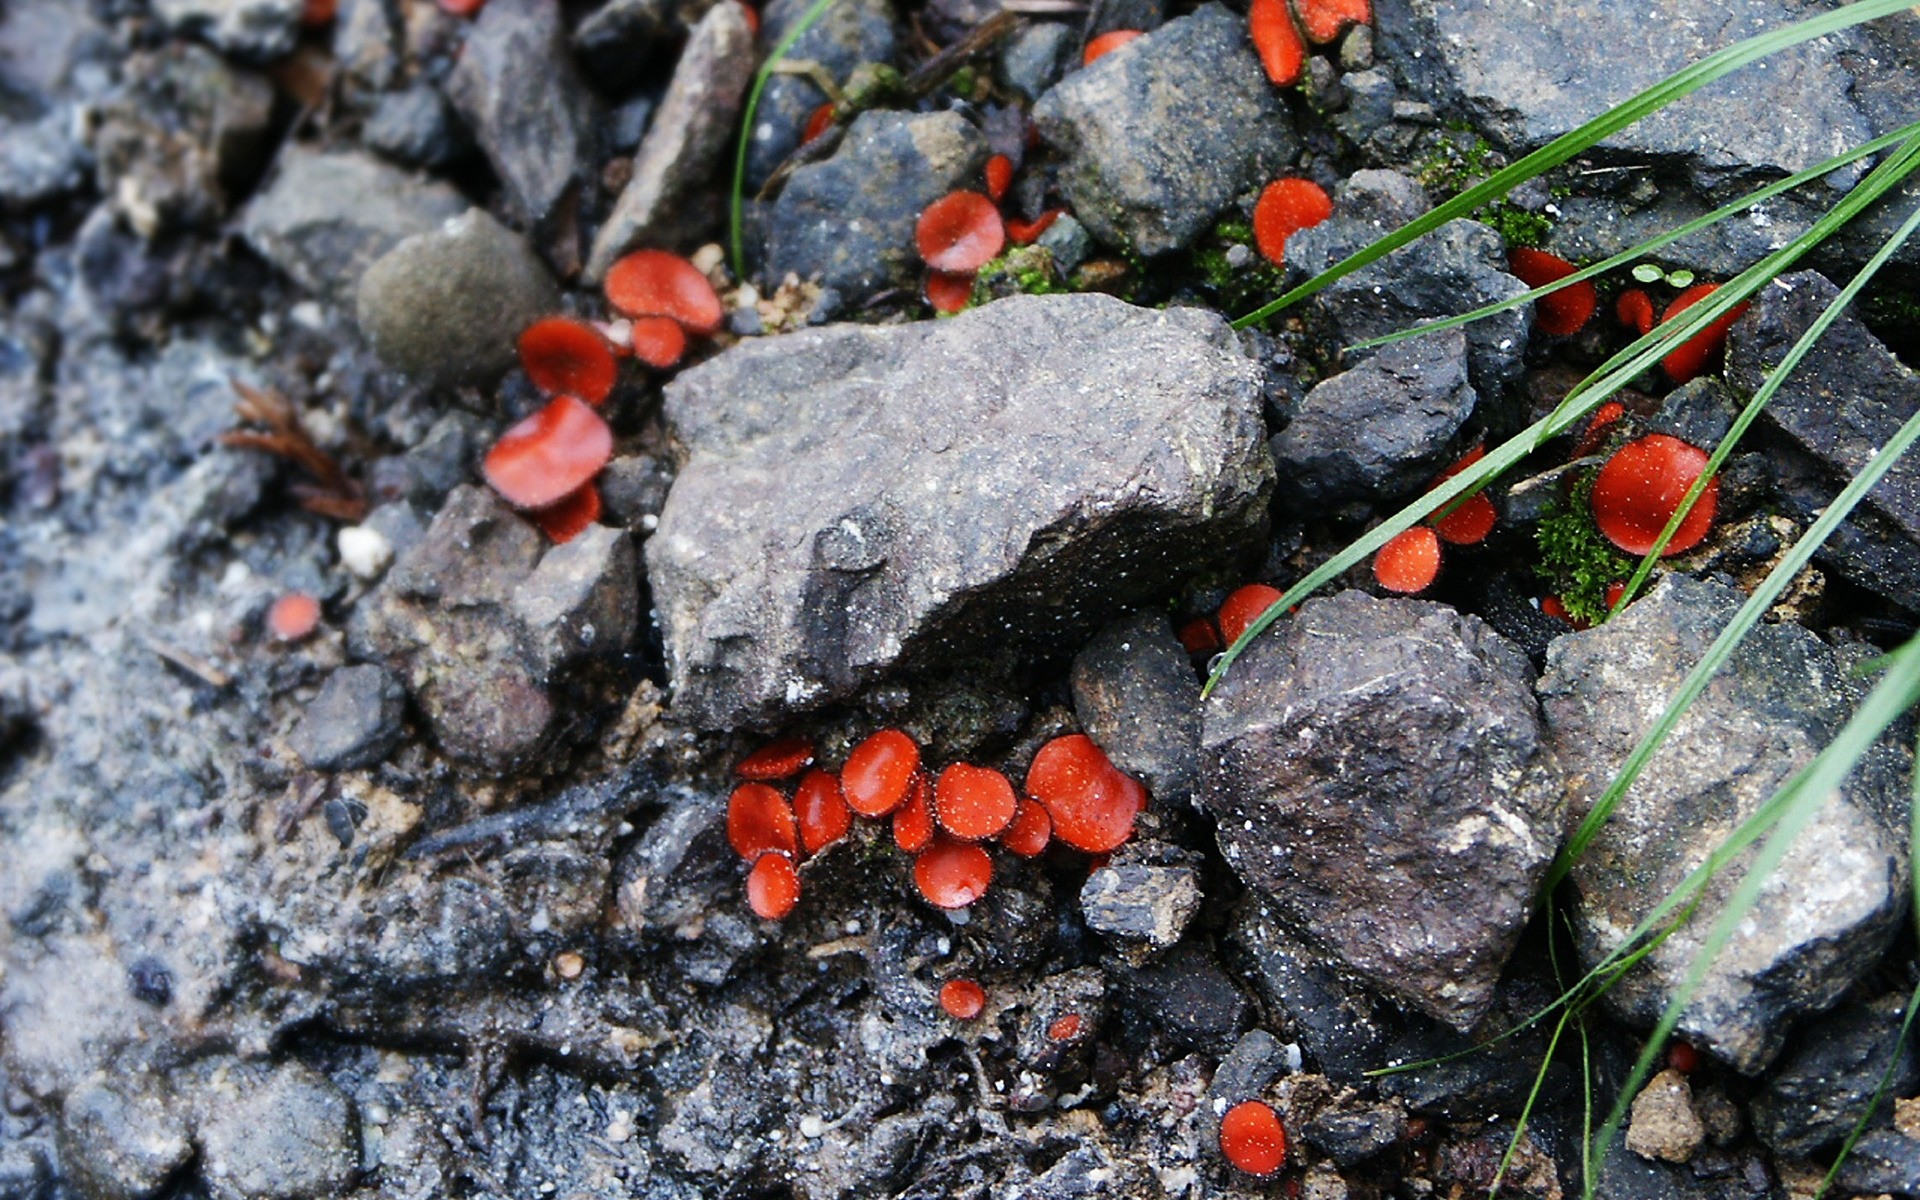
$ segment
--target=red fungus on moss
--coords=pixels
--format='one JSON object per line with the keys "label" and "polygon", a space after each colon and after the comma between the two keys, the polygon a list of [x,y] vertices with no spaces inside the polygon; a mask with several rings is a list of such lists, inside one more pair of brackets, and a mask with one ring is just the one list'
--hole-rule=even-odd
{"label": "red fungus on moss", "polygon": [[1617,580],[1609,583],[1604,593],[1604,603],[1608,609],[1612,609],[1619,601],[1621,597],[1625,592],[1626,585],[1624,581]]}
{"label": "red fungus on moss", "polygon": [[1105,853],[1119,847],[1131,837],[1135,820],[1147,801],[1144,787],[1113,765],[1104,752],[1085,734],[1070,734],[1050,740],[1035,755],[1024,783],[1028,793],[1046,807],[1056,837],[1071,847],[1091,853]]}
{"label": "red fungus on moss", "polygon": [[1113,30],[1097,36],[1086,43],[1083,55],[1083,67],[1092,65],[1096,60],[1142,36],[1143,30]]}
{"label": "red fungus on moss", "polygon": [[889,815],[908,799],[910,789],[921,762],[920,749],[910,736],[897,729],[883,729],[867,737],[849,754],[841,774],[841,787],[849,808],[863,817],[877,818]]}
{"label": "red fungus on moss", "polygon": [[274,601],[267,613],[266,624],[272,636],[281,641],[297,641],[310,635],[318,626],[321,613],[319,601],[308,593],[296,591],[287,593]]}
{"label": "red fungus on moss", "polygon": [[528,519],[541,529],[551,541],[557,544],[564,544],[572,540],[598,520],[603,510],[601,494],[595,485],[589,482],[554,504],[526,513]]}
{"label": "red fungus on moss", "polygon": [[[1453,506],[1450,511],[1434,515],[1431,523],[1442,540],[1455,545],[1476,545],[1490,535],[1498,522],[1498,513],[1491,501],[1483,492],[1475,492]],[[1485,455],[1484,447],[1477,446],[1437,476],[1433,483],[1437,486],[1480,461]]]}
{"label": "red fungus on moss", "polygon": [[[1553,336],[1568,336],[1585,327],[1597,307],[1597,292],[1591,280],[1584,280],[1540,297],[1535,303],[1535,327]],[[1516,247],[1509,255],[1509,271],[1532,289],[1553,284],[1575,273],[1577,268],[1562,258],[1530,247]]]}
{"label": "red fungus on moss", "polygon": [[1566,607],[1564,601],[1556,594],[1549,594],[1542,597],[1539,604],[1540,611],[1546,615],[1569,624],[1576,624],[1570,612]]}
{"label": "red fungus on moss", "polygon": [[746,889],[749,905],[756,915],[769,920],[781,920],[791,913],[798,901],[801,889],[797,871],[789,859],[778,853],[766,853],[756,860],[747,878]]}
{"label": "red fungus on moss", "polygon": [[851,825],[851,814],[838,780],[832,773],[818,769],[808,770],[795,790],[793,806],[797,830],[802,849],[809,856],[847,835]]}
{"label": "red fungus on moss", "polygon": [[505,432],[489,451],[483,462],[483,473],[490,485],[512,504],[523,509],[544,508],[558,502],[590,481],[611,458],[612,434],[605,421],[588,405],[572,396],[561,396]]}
{"label": "red fungus on moss", "polygon": [[1068,1041],[1078,1036],[1084,1026],[1084,1020],[1078,1012],[1068,1012],[1050,1023],[1046,1032],[1049,1039],[1055,1041]]}
{"label": "red fungus on moss", "polygon": [[1032,858],[1044,852],[1052,837],[1052,823],[1045,807],[1033,799],[1020,799],[1014,819],[999,835],[1000,844],[1019,857]]}
{"label": "red fungus on moss", "polygon": [[1279,86],[1290,86],[1299,82],[1306,55],[1306,47],[1284,0],[1252,0],[1249,10],[1249,32],[1262,66],[1271,82]]}
{"label": "red fungus on moss", "polygon": [[[1748,309],[1749,303],[1744,301],[1716,319],[1668,354],[1662,361],[1663,369],[1673,383],[1684,383],[1700,375],[1720,353],[1731,325]],[[1718,289],[1718,284],[1696,284],[1682,291],[1668,306],[1661,319],[1662,324],[1672,321],[1680,314]]]}
{"label": "red fungus on moss", "polygon": [[1048,229],[1066,211],[1062,208],[1052,208],[1044,211],[1031,221],[1009,219],[1004,223],[1008,237],[1015,245],[1024,246],[1032,243]]}
{"label": "red fungus on moss", "polygon": [[1016,816],[1019,801],[1009,780],[1000,771],[956,762],[944,769],[939,776],[934,798],[934,811],[940,827],[960,840],[977,841],[992,837],[1007,829]]}
{"label": "red fungus on moss", "polygon": [[916,857],[913,870],[916,885],[924,897],[937,907],[950,910],[964,908],[974,903],[984,895],[992,879],[992,862],[986,851],[977,845],[936,836],[932,845]]}
{"label": "red fungus on moss", "polygon": [[571,317],[555,316],[538,320],[524,330],[517,341],[521,365],[534,385],[546,395],[569,394],[599,406],[612,391],[618,369],[612,348],[595,326]]}
{"label": "red fungus on moss", "polygon": [[1316,44],[1330,43],[1349,27],[1370,22],[1370,0],[1294,0],[1301,25],[1309,40]]}
{"label": "red fungus on moss", "polygon": [[970,1021],[978,1017],[985,1007],[986,993],[979,983],[967,979],[953,979],[944,984],[939,992],[939,1002],[943,1010],[955,1020]]}
{"label": "red fungus on moss", "polygon": [[684,356],[687,346],[686,332],[678,322],[668,317],[641,317],[631,320],[629,340],[633,355],[650,366],[660,370],[669,369],[678,364]]}
{"label": "red fungus on moss", "polygon": [[1004,221],[993,201],[981,193],[958,189],[933,202],[921,214],[916,225],[916,243],[923,260],[935,271],[954,273],[974,272],[1001,252],[1006,236]]}
{"label": "red fungus on moss", "polygon": [[1282,1168],[1286,1162],[1287,1140],[1284,1128],[1272,1106],[1258,1100],[1248,1100],[1234,1106],[1222,1117],[1219,1134],[1220,1149],[1227,1160],[1240,1171],[1257,1176],[1270,1176]]}
{"label": "red fungus on moss", "polygon": [[1254,583],[1245,585],[1231,593],[1220,606],[1217,615],[1220,636],[1226,644],[1232,644],[1268,608],[1282,597],[1282,592],[1266,584]]}
{"label": "red fungus on moss", "polygon": [[1583,458],[1598,449],[1606,439],[1608,428],[1627,414],[1624,405],[1617,401],[1608,401],[1597,408],[1588,422],[1571,455],[1573,459]]}
{"label": "red fungus on moss", "polygon": [[723,313],[719,297],[705,276],[687,259],[667,251],[648,249],[636,251],[616,261],[607,271],[603,287],[608,301],[618,312],[631,317],[670,317],[690,333],[709,337],[720,329]]}
{"label": "red fungus on moss", "polygon": [[1012,160],[1004,154],[995,154],[988,159],[984,168],[984,180],[988,195],[996,204],[1003,199],[1012,181],[1014,170]]}
{"label": "red fungus on moss", "polygon": [[799,844],[793,810],[784,795],[766,783],[748,782],[736,787],[729,800],[727,820],[728,841],[738,855],[750,863],[769,851],[797,857]]}
{"label": "red fungus on moss", "polygon": [[775,740],[744,757],[735,767],[736,776],[744,780],[765,782],[790,778],[811,765],[814,759],[814,747],[812,742],[804,737],[794,736]]}
{"label": "red fungus on moss", "polygon": [[[1687,490],[1705,468],[1709,457],[1706,452],[1670,435],[1653,434],[1622,446],[1596,474],[1590,498],[1591,509],[1600,532],[1620,550],[1640,556],[1652,549],[1659,535],[1678,508]],[[1700,544],[1711,528],[1717,504],[1718,479],[1710,480],[1664,550],[1663,557],[1679,554]]]}
{"label": "red fungus on moss", "polygon": [[954,273],[929,270],[925,290],[928,303],[937,313],[950,314],[964,310],[970,302],[975,280],[975,272]]}
{"label": "red fungus on moss", "polygon": [[1331,216],[1333,208],[1330,196],[1317,184],[1305,178],[1284,178],[1271,182],[1262,192],[1254,208],[1253,227],[1256,244],[1262,256],[1275,265],[1284,266],[1286,241],[1292,234],[1319,224]]}
{"label": "red fungus on moss", "polygon": [[917,772],[910,786],[907,801],[892,813],[892,827],[895,844],[905,853],[918,854],[930,845],[935,834],[935,823],[931,801],[931,790],[924,772]]}
{"label": "red fungus on moss", "polygon": [[1623,292],[1616,300],[1615,313],[1620,322],[1643,336],[1650,332],[1654,326],[1655,314],[1653,302],[1648,293],[1641,289],[1633,288]]}
{"label": "red fungus on moss", "polygon": [[1373,565],[1374,577],[1385,590],[1402,594],[1415,594],[1429,587],[1437,577],[1441,560],[1440,540],[1436,532],[1428,526],[1415,526],[1400,533],[1383,545],[1377,553]]}

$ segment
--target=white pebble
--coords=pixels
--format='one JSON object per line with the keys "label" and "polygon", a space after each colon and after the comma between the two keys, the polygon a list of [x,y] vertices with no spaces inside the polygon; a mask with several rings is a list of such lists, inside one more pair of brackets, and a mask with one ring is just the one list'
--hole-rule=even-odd
{"label": "white pebble", "polygon": [[344,527],[337,533],[337,547],[342,564],[358,578],[372,580],[381,575],[391,563],[394,556],[393,546],[386,536],[371,527],[362,525]]}
{"label": "white pebble", "polygon": [[802,1117],[798,1126],[800,1134],[804,1137],[811,1140],[819,1139],[825,1131],[825,1124],[818,1115],[809,1114]]}

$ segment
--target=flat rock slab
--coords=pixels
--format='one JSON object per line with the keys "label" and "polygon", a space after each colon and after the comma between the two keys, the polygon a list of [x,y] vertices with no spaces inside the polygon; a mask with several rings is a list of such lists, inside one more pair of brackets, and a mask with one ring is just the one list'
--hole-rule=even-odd
{"label": "flat rock slab", "polygon": [[1535,889],[1560,840],[1563,804],[1545,769],[1544,744],[1526,656],[1477,619],[1431,602],[1377,599],[1352,591],[1313,601],[1251,645],[1203,709],[1201,803],[1218,818],[1221,851],[1241,878],[1271,899],[1273,911],[1379,990],[1464,1031],[1489,1009],[1500,971],[1531,912]]}
{"label": "flat rock slab", "polygon": [[[1828,742],[1852,711],[1862,691],[1843,656],[1798,625],[1758,625],[1690,709],[1572,869],[1575,925],[1583,958],[1590,964],[1621,946],[1638,922]],[[1886,742],[1870,751],[1846,785],[1812,816],[1680,1017],[1676,1034],[1749,1074],[1764,1068],[1777,1054],[1792,1020],[1830,1005],[1883,954],[1901,920],[1907,885],[1905,753]],[[1731,588],[1674,575],[1603,627],[1555,640],[1538,690],[1558,761],[1580,810],[1592,804],[1744,598]],[[1751,847],[1710,883],[1695,916],[1666,938],[1606,995],[1627,1021],[1651,1026],[1685,979],[1703,941],[1756,851]]]}
{"label": "flat rock slab", "polygon": [[894,327],[832,326],[738,346],[670,383],[664,413],[686,456],[646,555],[680,713],[707,728],[769,723],[850,695],[888,672],[931,658],[1036,646],[1058,653],[1102,617],[1159,594],[1186,571],[1244,547],[1260,531],[1273,474],[1260,411],[1260,372],[1218,315],[1193,309],[1150,311],[1094,295],[1008,298],[945,321]]}

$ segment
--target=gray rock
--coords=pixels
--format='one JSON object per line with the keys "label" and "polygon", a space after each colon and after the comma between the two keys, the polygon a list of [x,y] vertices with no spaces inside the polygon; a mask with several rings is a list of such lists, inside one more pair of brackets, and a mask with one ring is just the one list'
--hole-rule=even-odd
{"label": "gray rock", "polygon": [[1909,1196],[1920,1194],[1920,1141],[1892,1129],[1880,1129],[1867,1132],[1854,1145],[1851,1152],[1841,1167],[1836,1183],[1839,1190],[1856,1195],[1890,1194]]}
{"label": "gray rock", "polygon": [[1531,670],[1523,654],[1477,619],[1425,601],[1380,600],[1352,591],[1308,602],[1243,655],[1203,713],[1201,803],[1218,817],[1220,847],[1240,878],[1272,899],[1277,912],[1381,991],[1465,1031],[1487,1012],[1500,971],[1531,911],[1535,889],[1562,836],[1563,801],[1547,780]]}
{"label": "gray rock", "polygon": [[1313,1064],[1324,1074],[1340,1082],[1358,1083],[1385,1061],[1385,1048],[1394,1030],[1391,1016],[1368,990],[1342,976],[1336,965],[1285,927],[1266,900],[1256,893],[1245,900],[1228,930],[1228,940],[1247,969],[1246,973],[1271,1010],[1285,1018],[1290,1035],[1297,1038]]}
{"label": "gray rock", "polygon": [[1300,145],[1279,92],[1270,86],[1246,35],[1245,19],[1209,3],[1075,72],[1041,98],[1031,114],[1042,137],[1064,156],[1059,184],[1078,218],[1102,241],[1150,256],[1181,249],[1205,230],[1236,196],[1271,179],[1292,161]]}
{"label": "gray rock", "polygon": [[1255,1028],[1243,1034],[1221,1061],[1209,1085],[1208,1092],[1211,1099],[1224,1102],[1229,1106],[1260,1097],[1274,1080],[1286,1071],[1286,1051],[1274,1037],[1264,1029]]}
{"label": "gray rock", "polygon": [[628,532],[596,523],[567,543],[550,548],[533,572],[515,587],[510,606],[528,631],[532,657],[546,674],[584,656],[610,657],[625,651],[635,638],[638,622],[638,560]]}
{"label": "gray rock", "polygon": [[1143,609],[1106,625],[1074,658],[1071,675],[1075,711],[1088,735],[1124,770],[1146,783],[1152,796],[1163,802],[1179,802],[1189,796],[1198,770],[1199,681],[1165,614]]}
{"label": "gray rock", "polygon": [[340,302],[351,298],[362,274],[372,262],[408,236],[430,232],[469,208],[468,202],[448,184],[414,177],[372,156],[351,151],[323,152],[293,145],[283,153],[275,180],[246,205],[240,230],[253,249],[310,292]]}
{"label": "gray rock", "polygon": [[[742,344],[679,376],[668,388],[664,414],[687,454],[646,557],[674,682],[676,710],[707,728],[772,721],[852,694],[885,674],[940,656],[1058,644],[1116,608],[1136,603],[1191,566],[1231,551],[1258,531],[1272,475],[1261,439],[1258,372],[1219,317],[1196,310],[1142,311],[1101,295],[1013,297],[946,320],[898,327],[837,326]],[[1074,420],[1060,421],[1062,398],[1077,398]]]}
{"label": "gray rock", "polygon": [[346,1190],[360,1170],[358,1115],[352,1100],[328,1078],[294,1061],[271,1067],[229,1063],[202,1072],[195,1099],[199,1109],[196,1139],[201,1149],[200,1174],[214,1200],[324,1200]]}
{"label": "gray rock", "polygon": [[403,165],[425,168],[441,168],[467,153],[471,146],[470,134],[454,116],[439,90],[425,83],[382,94],[361,134],[367,146]]}
{"label": "gray rock", "polygon": [[1124,940],[1144,943],[1148,949],[1167,949],[1179,940],[1204,899],[1196,869],[1188,866],[1167,866],[1133,862],[1108,865],[1092,872],[1079,895],[1085,923],[1095,931]]}
{"label": "gray rock", "polygon": [[0,1200],[45,1200],[52,1193],[53,1175],[48,1149],[34,1141],[21,1140],[0,1148]]}
{"label": "gray rock", "polygon": [[1332,123],[1342,134],[1355,143],[1364,143],[1376,132],[1391,123],[1398,92],[1389,73],[1379,68],[1353,72],[1343,78],[1342,85],[1347,94],[1347,108],[1332,117]]}
{"label": "gray rock", "polygon": [[1107,973],[1116,981],[1120,995],[1116,1011],[1134,1028],[1137,1038],[1169,1041],[1174,1047],[1218,1054],[1231,1048],[1250,1022],[1252,1007],[1246,995],[1222,969],[1210,945],[1202,938],[1188,938],[1166,953],[1138,968],[1108,962]]}
{"label": "gray rock", "polygon": [[1303,1140],[1325,1154],[1341,1167],[1354,1166],[1400,1143],[1407,1133],[1406,1113],[1396,1104],[1387,1103],[1355,1108],[1328,1108],[1315,1115],[1299,1130]]}
{"label": "gray rock", "polygon": [[[1758,625],[1691,708],[1572,870],[1575,922],[1583,958],[1590,964],[1618,947],[1644,914],[1714,851],[1734,825],[1749,816],[1840,727],[1862,692],[1845,659],[1797,624]],[[1900,921],[1908,875],[1905,841],[1904,752],[1882,744],[1799,834],[1769,886],[1683,1011],[1675,1033],[1746,1073],[1758,1071],[1776,1056],[1791,1020],[1829,1005],[1883,953]],[[1674,574],[1608,624],[1554,641],[1539,690],[1561,774],[1580,809],[1592,803],[1743,598],[1729,588]],[[1606,995],[1610,1006],[1635,1025],[1651,1025],[1688,972],[1708,930],[1756,851],[1752,848],[1714,877],[1691,920],[1676,929]]]}
{"label": "gray rock", "polygon": [[633,174],[595,240],[585,269],[588,280],[598,281],[617,258],[642,245],[689,249],[718,219],[719,207],[694,202],[713,176],[736,129],[740,109],[755,69],[754,36],[741,5],[725,3],[716,5],[696,27],[678,61],[672,80],[633,162]]}
{"label": "gray rock", "polygon": [[202,37],[222,51],[247,59],[262,61],[280,58],[292,50],[298,37],[303,0],[152,0],[153,13],[175,32]]}
{"label": "gray rock", "polygon": [[469,125],[520,216],[529,223],[542,223],[581,174],[596,169],[595,131],[600,115],[598,104],[580,76],[567,43],[558,0],[489,0],[473,23],[457,63],[444,85],[447,98]]}
{"label": "gray rock", "polygon": [[1063,277],[1068,276],[1090,257],[1093,251],[1092,236],[1083,225],[1070,214],[1061,214],[1036,240],[1035,244],[1049,252],[1055,270]]}
{"label": "gray rock", "polygon": [[[1920,406],[1920,378],[1884,347],[1850,310],[1830,327],[1765,408],[1760,421],[1786,444],[1773,455],[1789,511],[1811,521]],[[1821,565],[1911,611],[1920,611],[1920,467],[1909,454],[1899,459],[1816,556]],[[1726,376],[1743,400],[1755,390],[1839,291],[1816,273],[1802,271],[1761,290],[1753,307],[1729,335]]]}
{"label": "gray rock", "polygon": [[435,230],[405,239],[367,268],[359,283],[356,308],[361,330],[385,365],[431,386],[492,385],[517,361],[517,337],[531,322],[558,309],[561,295],[550,273],[522,236],[506,228],[482,209],[475,208]]}
{"label": "gray rock", "polygon": [[672,0],[607,0],[579,22],[572,37],[573,48],[591,74],[615,87],[627,87],[641,75],[641,67],[654,45],[672,31],[674,14]]}
{"label": "gray rock", "polygon": [[342,0],[337,5],[333,34],[333,53],[349,92],[382,91],[394,85],[401,69],[399,6],[391,0]]}
{"label": "gray rock", "polygon": [[143,1073],[122,1071],[92,1080],[68,1095],[62,1108],[56,1136],[63,1170],[91,1200],[139,1200],[157,1193],[163,1183],[192,1157],[187,1119],[159,1081]]}
{"label": "gray rock", "polygon": [[649,455],[629,455],[614,458],[603,471],[598,484],[608,521],[612,524],[628,527],[644,526],[650,517],[656,524],[674,479],[672,467],[660,458]]}
{"label": "gray rock", "polygon": [[330,771],[370,767],[385,758],[401,739],[405,692],[396,678],[379,665],[363,664],[338,668],[329,676],[290,737],[290,745],[307,767]]}
{"label": "gray rock", "polygon": [[1057,23],[1033,23],[1003,41],[996,52],[995,73],[997,82],[1031,103],[1052,87],[1069,61],[1076,39],[1075,31],[1067,24]]}
{"label": "gray rock", "polygon": [[1909,1095],[1920,1081],[1920,1058],[1910,1043],[1902,1043],[1900,1035],[1905,1005],[1904,995],[1890,995],[1822,1017],[1807,1025],[1797,1047],[1778,1064],[1750,1105],[1754,1131],[1761,1141],[1782,1156],[1802,1158],[1841,1142],[1867,1113],[1885,1076],[1888,1090],[1882,1098],[1871,1124],[1886,1125],[1892,1110],[1892,1098]]}
{"label": "gray rock", "polygon": [[0,15],[0,79],[18,110],[10,115],[27,115],[28,110],[46,110],[62,99],[82,99],[107,83],[109,75],[103,68],[117,55],[109,31],[88,5],[75,5],[65,0],[13,0]]}
{"label": "gray rock", "polygon": [[[795,42],[789,53],[790,59],[816,63],[843,88],[856,68],[866,63],[891,64],[896,52],[895,14],[891,0],[838,0]],[[748,147],[747,186],[757,190],[783,161],[798,148],[808,117],[829,98],[807,76],[776,73],[763,89]],[[805,16],[812,0],[774,0],[765,7],[763,36],[767,45],[775,45]]]}
{"label": "gray rock", "polygon": [[29,118],[0,118],[0,209],[23,209],[42,204],[83,186],[90,157],[78,133],[82,118],[73,108],[65,105]]}
{"label": "gray rock", "polygon": [[765,260],[759,278],[770,288],[790,272],[838,293],[841,305],[855,305],[888,287],[918,287],[924,268],[913,234],[921,211],[938,198],[977,179],[989,153],[984,137],[957,113],[911,114],[871,111],[856,118],[832,158],[797,169],[768,212]]}
{"label": "gray rock", "polygon": [[1276,464],[1278,497],[1301,513],[1316,513],[1355,501],[1388,507],[1421,491],[1447,463],[1455,438],[1473,411],[1477,397],[1468,379],[1466,335],[1455,329],[1398,343],[1311,388],[1295,411],[1291,423],[1270,441]]}
{"label": "gray rock", "polygon": [[1631,1105],[1630,1121],[1625,1133],[1625,1143],[1629,1149],[1643,1158],[1679,1163],[1690,1161],[1706,1137],[1706,1127],[1694,1107],[1691,1086],[1685,1074],[1672,1067],[1658,1072],[1648,1081]]}
{"label": "gray rock", "polygon": [[[1665,0],[1639,8],[1599,5],[1538,10],[1519,0],[1464,6],[1429,0],[1388,0],[1376,17],[1377,44],[1384,55],[1442,108],[1463,104],[1473,123],[1515,151],[1531,151],[1655,82],[1733,41],[1788,24],[1805,14],[1782,0],[1728,0],[1707,20],[1681,0]],[[1851,41],[1845,35],[1796,46],[1754,64],[1611,136],[1595,150],[1596,162],[1670,163],[1684,167],[1701,189],[1763,173],[1773,176],[1805,168],[1871,137],[1874,131],[1851,94],[1853,82],[1843,62]],[[1608,46],[1609,71],[1593,72],[1584,66],[1594,46]],[[1844,188],[1860,175],[1856,166],[1835,181]],[[1783,126],[1776,116],[1783,111],[1796,116]]]}

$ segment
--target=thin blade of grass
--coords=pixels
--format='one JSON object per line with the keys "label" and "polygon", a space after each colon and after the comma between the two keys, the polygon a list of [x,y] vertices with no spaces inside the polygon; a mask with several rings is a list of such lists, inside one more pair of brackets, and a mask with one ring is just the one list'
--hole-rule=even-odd
{"label": "thin blade of grass", "polygon": [[1490,176],[1485,180],[1258,309],[1232,322],[1236,330],[1259,322],[1455,218],[1468,215],[1517,186],[1565,162],[1615,132],[1743,66],[1788,47],[1902,11],[1911,6],[1911,0],[1857,0],[1853,4],[1748,38],[1704,57]]}
{"label": "thin blade of grass", "polygon": [[730,256],[735,277],[743,281],[747,278],[743,238],[743,198],[748,152],[754,120],[763,90],[778,64],[785,59],[795,42],[823,16],[834,0],[815,0],[798,22],[780,41],[756,73],[743,110],[730,196],[729,231]]}

